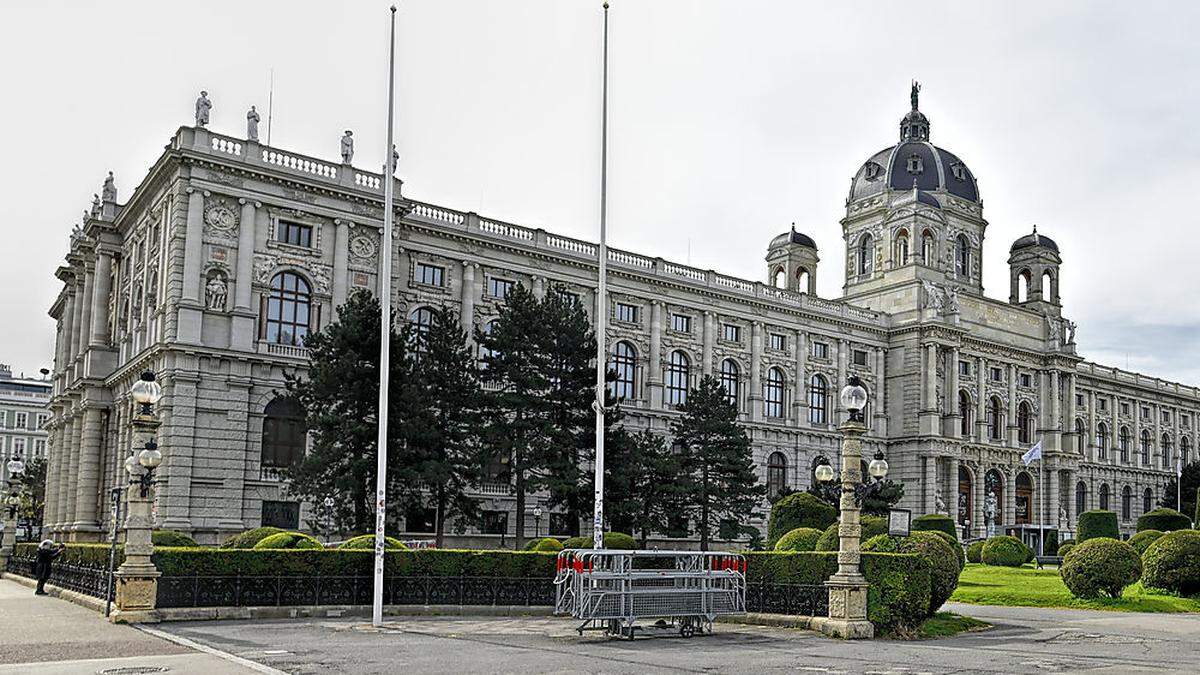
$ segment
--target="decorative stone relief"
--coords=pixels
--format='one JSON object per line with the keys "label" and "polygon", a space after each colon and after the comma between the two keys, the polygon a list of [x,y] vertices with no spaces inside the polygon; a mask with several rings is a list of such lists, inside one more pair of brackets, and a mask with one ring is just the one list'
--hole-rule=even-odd
{"label": "decorative stone relief", "polygon": [[205,290],[206,307],[210,310],[217,311],[225,311],[227,302],[228,281],[224,271],[218,268],[214,268],[208,272]]}
{"label": "decorative stone relief", "polygon": [[350,239],[348,248],[351,261],[360,264],[370,264],[375,261],[378,249],[378,245],[375,240],[371,236],[364,234],[359,234]]}
{"label": "decorative stone relief", "polygon": [[204,235],[205,239],[232,244],[236,243],[236,235],[239,223],[239,217],[233,205],[225,199],[216,198],[209,201],[205,208],[204,215]]}

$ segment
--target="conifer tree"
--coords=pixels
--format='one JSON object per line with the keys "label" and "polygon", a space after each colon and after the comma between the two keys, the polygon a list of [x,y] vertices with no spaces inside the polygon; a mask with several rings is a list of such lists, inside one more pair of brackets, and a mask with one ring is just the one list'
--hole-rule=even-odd
{"label": "conifer tree", "polygon": [[765,495],[767,488],[758,481],[752,457],[750,439],[737,421],[737,408],[728,401],[725,389],[715,377],[705,375],[687,395],[686,403],[679,408],[683,415],[673,422],[672,429],[676,443],[681,451],[681,475],[680,486],[686,496],[683,504],[700,537],[700,550],[707,550],[715,532],[729,536],[749,532],[746,522]]}
{"label": "conifer tree", "polygon": [[612,531],[627,532],[637,537],[641,547],[645,548],[649,536],[655,532],[668,533],[670,529],[669,517],[674,507],[683,500],[679,487],[680,469],[677,456],[669,450],[663,437],[649,430],[629,431],[626,427],[614,425],[621,418],[620,409],[612,409],[605,418],[615,417],[613,426],[608,429],[605,444],[605,513]]}

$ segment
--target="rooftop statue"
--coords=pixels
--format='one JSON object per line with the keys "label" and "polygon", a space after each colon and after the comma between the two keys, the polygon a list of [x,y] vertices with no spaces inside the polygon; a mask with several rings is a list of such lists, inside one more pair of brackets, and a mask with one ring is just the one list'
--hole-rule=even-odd
{"label": "rooftop statue", "polygon": [[914,80],[911,87],[910,96],[912,110],[918,110],[918,101],[920,89],[920,84]]}
{"label": "rooftop statue", "polygon": [[209,121],[209,114],[212,107],[212,103],[207,97],[207,91],[201,91],[200,96],[197,100],[195,106],[195,116],[196,126],[203,127],[207,125]]}
{"label": "rooftop statue", "polygon": [[257,141],[259,140],[258,131],[258,126],[260,119],[260,117],[253,104],[247,114],[247,140]]}
{"label": "rooftop statue", "polygon": [[114,180],[113,172],[109,171],[107,176],[104,181],[102,189],[103,201],[115,203],[117,195]]}
{"label": "rooftop statue", "polygon": [[343,137],[341,139],[341,154],[344,164],[351,164],[354,152],[354,143],[351,130],[346,130]]}

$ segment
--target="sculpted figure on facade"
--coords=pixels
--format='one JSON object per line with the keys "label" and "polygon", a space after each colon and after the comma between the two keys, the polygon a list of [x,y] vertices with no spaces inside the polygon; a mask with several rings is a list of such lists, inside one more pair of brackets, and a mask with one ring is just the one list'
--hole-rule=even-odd
{"label": "sculpted figure on facade", "polygon": [[995,524],[997,508],[997,499],[994,492],[988,491],[985,497],[985,520],[987,535],[989,537],[995,536]]}
{"label": "sculpted figure on facade", "polygon": [[100,197],[97,193],[93,195],[93,200],[90,214],[90,218],[98,218],[101,213],[101,202]]}
{"label": "sculpted figure on facade", "polygon": [[256,108],[252,105],[247,114],[247,140],[257,141],[259,140],[258,129],[258,125],[260,121],[260,115],[256,112]]}
{"label": "sculpted figure on facade", "polygon": [[935,512],[950,515],[945,502],[940,488],[937,488],[935,496]]}
{"label": "sculpted figure on facade", "polygon": [[212,104],[208,98],[206,91],[201,91],[200,95],[195,104],[195,121],[197,127],[205,127],[209,122],[209,117]]}
{"label": "sculpted figure on facade", "polygon": [[227,283],[220,271],[212,274],[205,288],[206,296],[206,305],[208,309],[218,311],[224,311],[226,307],[227,293]]}
{"label": "sculpted figure on facade", "polygon": [[947,285],[945,289],[944,311],[948,313],[958,313],[960,310],[958,298],[958,288],[952,285]]}
{"label": "sculpted figure on facade", "polygon": [[944,306],[944,300],[942,292],[931,280],[922,280],[925,299],[923,304],[924,308],[941,312]]}
{"label": "sculpted figure on facade", "polygon": [[1058,318],[1048,317],[1046,319],[1048,327],[1049,340],[1053,346],[1060,344],[1062,340],[1062,324]]}
{"label": "sculpted figure on facade", "polygon": [[109,171],[103,183],[102,192],[104,202],[111,202],[115,203],[117,196],[114,180],[114,176],[112,171]]}
{"label": "sculpted figure on facade", "polygon": [[1064,325],[1066,330],[1067,340],[1066,339],[1067,344],[1075,344],[1076,340],[1076,330],[1077,326],[1076,322],[1070,320],[1064,319]]}
{"label": "sculpted figure on facade", "polygon": [[352,162],[354,151],[354,142],[352,136],[353,132],[350,130],[346,130],[341,140],[341,155],[344,164],[351,164]]}

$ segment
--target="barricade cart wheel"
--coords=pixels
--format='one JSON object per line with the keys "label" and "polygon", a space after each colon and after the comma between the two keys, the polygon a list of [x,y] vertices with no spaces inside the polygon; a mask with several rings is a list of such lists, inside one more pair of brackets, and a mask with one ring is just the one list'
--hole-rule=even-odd
{"label": "barricade cart wheel", "polygon": [[694,636],[697,629],[690,619],[684,619],[681,624],[680,629],[680,636],[686,638],[690,638]]}

